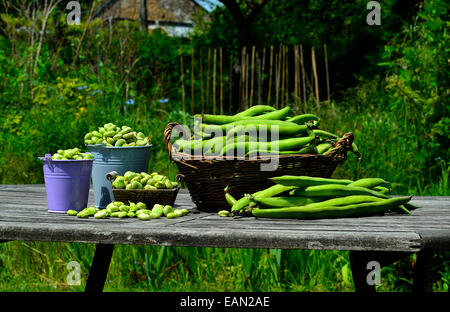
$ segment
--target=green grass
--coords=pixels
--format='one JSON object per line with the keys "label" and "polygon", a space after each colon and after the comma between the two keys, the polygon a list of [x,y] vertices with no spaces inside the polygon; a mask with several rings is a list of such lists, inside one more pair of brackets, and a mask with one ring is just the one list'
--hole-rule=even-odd
{"label": "green grass", "polygon": [[[116,245],[104,291],[112,292],[119,291],[131,292],[164,291],[220,291],[329,292],[345,292],[354,290],[347,251],[237,249]],[[94,244],[34,242],[8,242],[0,245],[0,291],[83,291],[88,275],[95,248]],[[377,291],[409,291],[412,283],[412,266],[415,258],[412,256],[381,269],[381,285],[377,286]],[[433,291],[448,292],[450,252],[436,255],[433,259]],[[66,281],[69,271],[66,264],[72,261],[78,261],[81,267],[81,285],[70,286]]]}

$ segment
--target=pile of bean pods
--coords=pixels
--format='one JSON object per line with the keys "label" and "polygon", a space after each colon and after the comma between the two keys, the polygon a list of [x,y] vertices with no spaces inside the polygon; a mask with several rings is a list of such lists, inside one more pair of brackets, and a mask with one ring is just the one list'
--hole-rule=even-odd
{"label": "pile of bean pods", "polygon": [[119,127],[112,123],[108,123],[98,129],[93,131],[86,134],[84,138],[84,143],[87,145],[93,145],[102,143],[109,147],[118,147],[141,146],[145,146],[150,144],[150,139],[146,137],[144,133],[134,131],[131,127],[127,126]]}
{"label": "pile of bean pods", "polygon": [[[188,139],[176,135],[172,136],[173,145],[180,152],[191,154],[197,154],[219,156],[225,156],[231,154],[239,156],[251,156],[277,154],[325,154],[333,149],[339,137],[332,133],[319,129],[320,118],[313,114],[292,115],[292,109],[288,106],[278,110],[268,105],[256,105],[244,111],[234,115],[215,115],[207,114],[195,115],[194,130],[189,132],[194,134]],[[360,157],[357,146],[353,144],[351,149]],[[272,139],[272,131],[278,131],[278,139]]]}
{"label": "pile of bean pods", "polygon": [[117,176],[112,183],[112,187],[116,189],[125,189],[129,190],[134,189],[172,189],[178,186],[178,182],[170,180],[167,176],[160,174],[156,172],[149,174],[145,172],[138,173],[130,171],[128,171],[122,176]]}
{"label": "pile of bean pods", "polygon": [[390,190],[388,182],[380,178],[365,178],[354,181],[343,179],[334,179],[304,176],[294,176],[287,175],[271,178],[276,185],[252,194],[248,194],[238,200],[234,199],[226,187],[225,192],[225,197],[231,208],[231,212],[225,211],[220,211],[219,216],[238,215],[272,218],[316,219],[325,218],[358,217],[382,214],[391,210],[409,214],[410,210],[419,208],[409,203],[413,196],[389,197]]}
{"label": "pile of bean pods", "polygon": [[90,153],[82,153],[80,149],[78,148],[71,148],[73,149],[69,149],[63,150],[61,149],[52,155],[52,160],[80,160],[93,159],[94,155]]}
{"label": "pile of bean pods", "polygon": [[88,207],[78,212],[74,210],[68,210],[67,214],[71,216],[76,216],[80,218],[88,218],[92,216],[96,219],[117,218],[132,218],[136,217],[141,220],[159,219],[163,216],[170,218],[176,218],[181,217],[189,213],[189,209],[175,209],[170,205],[155,204],[151,209],[147,209],[146,204],[141,202],[135,203],[129,202],[129,205],[125,205],[123,202],[117,201],[112,201],[105,209],[101,209],[94,207]]}

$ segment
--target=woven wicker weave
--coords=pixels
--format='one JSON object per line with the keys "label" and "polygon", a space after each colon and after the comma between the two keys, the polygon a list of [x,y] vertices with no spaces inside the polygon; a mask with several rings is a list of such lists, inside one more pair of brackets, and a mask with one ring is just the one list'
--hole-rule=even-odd
{"label": "woven wicker weave", "polygon": [[189,154],[177,152],[170,141],[172,129],[179,124],[171,121],[166,127],[164,137],[169,157],[178,167],[188,188],[193,201],[199,210],[213,212],[230,208],[224,196],[224,188],[228,185],[230,194],[237,199],[247,194],[253,193],[274,185],[268,178],[284,175],[302,175],[320,177],[330,177],[337,165],[345,161],[348,151],[351,147],[353,140],[353,133],[346,133],[342,139],[338,141],[334,149],[325,155],[313,154],[299,154],[270,156],[278,157],[278,167],[273,171],[261,171],[261,164],[267,163],[272,160],[267,156],[260,156],[255,159],[244,158],[222,159],[216,159],[210,156],[194,156]]}

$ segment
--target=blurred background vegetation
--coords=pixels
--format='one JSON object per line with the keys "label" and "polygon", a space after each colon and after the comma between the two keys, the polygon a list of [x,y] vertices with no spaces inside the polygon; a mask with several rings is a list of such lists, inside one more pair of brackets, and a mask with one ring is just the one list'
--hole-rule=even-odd
{"label": "blurred background vegetation", "polygon": [[[395,183],[395,194],[450,195],[448,182],[450,147],[448,2],[443,0],[414,1],[388,0],[381,2],[381,26],[370,26],[366,24],[367,1],[308,0],[258,1],[239,1],[237,13],[232,1],[223,1],[226,5],[216,9],[206,18],[196,15],[196,26],[189,37],[173,37],[161,30],[141,31],[137,21],[121,21],[111,24],[88,18],[101,1],[81,1],[82,13],[80,25],[68,25],[64,1],[45,1],[58,4],[53,10],[45,9],[44,1],[6,1],[1,2],[0,31],[0,184],[43,183],[42,163],[36,158],[61,148],[82,147],[84,134],[108,122],[130,126],[149,135],[153,145],[148,169],[174,176],[178,170],[169,162],[163,141],[163,132],[167,122],[188,120],[193,111],[198,114],[204,102],[199,99],[207,79],[199,80],[199,68],[206,70],[207,49],[223,48],[226,62],[239,65],[242,46],[261,48],[300,45],[306,48],[317,47],[317,59],[323,59],[322,45],[327,44],[331,102],[322,91],[319,105],[311,95],[299,105],[289,102],[296,111],[314,113],[322,117],[324,129],[341,134],[352,130],[363,158],[359,164],[353,154],[333,175],[340,178],[381,177]],[[344,291],[352,289],[348,259],[346,252],[235,250],[119,246],[115,253],[110,274],[110,290],[245,290]],[[0,290],[24,289],[32,279],[43,281],[49,277],[48,287],[35,286],[36,290],[66,289],[54,281],[66,262],[72,256],[84,262],[87,271],[94,246],[74,244],[24,243],[13,242],[0,245]],[[383,269],[390,283],[382,285],[379,290],[405,290],[410,282],[413,258]],[[447,253],[434,258],[436,264],[444,264],[445,270],[437,274],[434,290],[449,291],[449,258]],[[223,102],[227,105],[225,112],[237,112],[240,108],[238,101],[225,92]],[[183,85],[189,100],[192,84],[195,91],[194,102],[188,101],[184,110]],[[195,80],[191,81],[191,56],[194,50]],[[223,76],[227,84],[232,74],[226,65]],[[12,272],[21,263],[28,268],[22,272]],[[185,61],[182,81],[180,53]],[[317,71],[324,73],[324,62],[319,62]],[[320,274],[313,278],[306,265]],[[31,257],[8,257],[11,252]],[[325,80],[321,79],[320,90],[326,90]],[[304,272],[296,276],[289,272],[295,269]],[[244,17],[244,29],[240,23],[239,14]],[[221,280],[217,282],[217,272],[222,272]],[[129,279],[126,268],[134,272]],[[153,260],[161,257],[156,268]],[[27,284],[16,283],[27,279]]]}

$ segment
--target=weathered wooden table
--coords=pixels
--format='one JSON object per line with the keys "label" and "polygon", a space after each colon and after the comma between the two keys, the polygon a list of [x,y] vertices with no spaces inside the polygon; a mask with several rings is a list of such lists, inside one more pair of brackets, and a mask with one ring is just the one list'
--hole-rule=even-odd
{"label": "weathered wooden table", "polygon": [[[0,185],[0,242],[15,240],[93,243],[97,245],[85,291],[102,291],[115,244],[125,244],[241,248],[306,249],[327,250],[349,250],[351,266],[356,291],[375,291],[375,286],[367,284],[368,262],[376,261],[384,266],[417,252],[413,291],[426,291],[429,264],[433,251],[450,250],[450,197],[416,197],[410,202],[422,208],[412,211],[411,215],[392,213],[381,216],[353,218],[310,220],[296,220],[241,218],[223,218],[214,213],[196,211],[187,191],[181,190],[176,201],[176,206],[191,209],[193,212],[181,218],[171,219],[164,218],[148,221],[143,221],[136,219],[82,219],[65,215],[48,213],[45,189],[45,185]],[[93,206],[93,194],[91,189],[89,204]]]}

